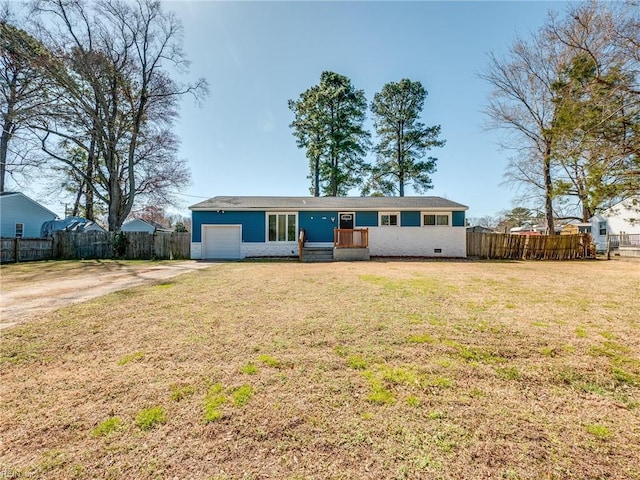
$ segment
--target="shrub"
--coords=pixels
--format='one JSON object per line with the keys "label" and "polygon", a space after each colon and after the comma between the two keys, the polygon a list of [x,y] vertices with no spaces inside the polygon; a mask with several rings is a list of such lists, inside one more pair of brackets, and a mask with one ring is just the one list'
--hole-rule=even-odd
{"label": "shrub", "polygon": [[123,258],[126,254],[127,249],[129,242],[128,238],[124,232],[119,232],[115,234],[112,245],[113,253],[116,258]]}

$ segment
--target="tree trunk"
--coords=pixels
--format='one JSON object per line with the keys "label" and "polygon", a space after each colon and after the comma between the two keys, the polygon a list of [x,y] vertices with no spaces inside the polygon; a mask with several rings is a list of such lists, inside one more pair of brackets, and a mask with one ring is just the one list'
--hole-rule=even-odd
{"label": "tree trunk", "polygon": [[4,192],[5,188],[6,165],[6,161],[8,149],[8,144],[10,135],[8,127],[9,120],[5,118],[5,120],[0,140],[0,192]]}
{"label": "tree trunk", "polygon": [[[72,211],[71,216],[74,217],[78,216],[79,212],[80,203],[84,188],[85,188],[85,181],[81,181],[78,190],[74,203]],[[66,209],[65,207],[65,215],[67,214]]]}
{"label": "tree trunk", "polygon": [[330,188],[331,196],[338,197],[338,161],[336,151],[336,138],[335,129],[336,115],[335,111],[334,106],[331,106],[331,115],[330,138],[330,153],[331,171]]}
{"label": "tree trunk", "polygon": [[404,165],[402,151],[403,127],[403,121],[400,121],[397,138],[397,157],[398,169],[399,191],[399,196],[404,198],[404,188],[405,184]]}
{"label": "tree trunk", "polygon": [[120,206],[121,200],[121,195],[120,188],[118,184],[116,179],[112,179],[113,184],[110,187],[110,192],[108,218],[108,228],[110,232],[118,232],[120,228],[122,223],[119,217]]}
{"label": "tree trunk", "polygon": [[[91,180],[86,180],[85,197],[85,216],[88,220],[95,221],[94,204],[94,197],[93,186]],[[87,176],[89,179],[93,178],[93,174],[94,160],[93,155],[88,158],[87,172]]]}
{"label": "tree trunk", "polygon": [[[85,202],[85,216],[88,220],[95,221],[94,202],[94,168],[96,164],[97,136],[98,126],[96,121],[94,119],[93,126],[93,130],[91,134],[91,140],[88,154],[86,176],[85,183],[86,181]],[[97,112],[99,108],[99,104],[95,104],[95,111]]]}
{"label": "tree trunk", "polygon": [[547,142],[543,162],[543,169],[545,192],[545,211],[548,235],[555,235],[555,231],[553,209],[553,188],[551,174],[551,144],[548,140]]}
{"label": "tree trunk", "polygon": [[8,149],[8,144],[11,136],[11,132],[13,125],[10,119],[13,108],[11,104],[9,104],[5,116],[0,139],[0,192],[5,192],[5,180],[7,171],[6,168],[6,164]]}
{"label": "tree trunk", "polygon": [[583,201],[582,208],[582,222],[588,222],[591,217],[593,216],[592,213],[587,205],[585,201]]}
{"label": "tree trunk", "polygon": [[314,196],[319,198],[320,194],[320,156],[319,154],[315,156],[314,175],[315,175],[314,182]]}

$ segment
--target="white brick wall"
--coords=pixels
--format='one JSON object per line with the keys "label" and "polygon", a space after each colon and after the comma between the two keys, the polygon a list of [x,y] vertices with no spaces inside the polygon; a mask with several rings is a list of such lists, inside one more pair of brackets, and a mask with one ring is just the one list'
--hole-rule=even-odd
{"label": "white brick wall", "polygon": [[[298,256],[298,247],[297,242],[293,242],[281,244],[277,243],[250,243],[241,243],[241,257],[265,257],[288,256]],[[201,242],[191,242],[191,259],[202,259],[202,246]]]}
{"label": "white brick wall", "polygon": [[298,246],[297,242],[278,242],[268,243],[249,242],[241,244],[241,253],[243,257],[275,257],[298,256]]}
{"label": "white brick wall", "polygon": [[[369,227],[369,250],[371,256],[411,256],[434,257],[466,257],[466,229],[462,227]],[[280,243],[257,243],[250,242],[241,244],[241,258],[250,257],[291,256],[298,256],[298,247],[297,242]],[[202,247],[200,242],[191,242],[191,259],[202,259]],[[441,253],[435,253],[434,249],[441,249]]]}
{"label": "white brick wall", "polygon": [[[412,256],[435,257],[466,257],[466,229],[462,227],[369,227],[369,248],[371,256]],[[441,249],[441,253],[435,253],[434,249]]]}

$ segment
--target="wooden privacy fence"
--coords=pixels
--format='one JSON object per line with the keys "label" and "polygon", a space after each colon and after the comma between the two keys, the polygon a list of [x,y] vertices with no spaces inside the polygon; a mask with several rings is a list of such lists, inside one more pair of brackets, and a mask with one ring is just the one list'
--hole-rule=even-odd
{"label": "wooden privacy fence", "polygon": [[[124,235],[126,239],[126,248],[123,258],[132,260],[141,259],[190,259],[190,233],[167,233],[127,232]],[[111,232],[98,232],[93,231],[84,233],[66,232],[54,232],[54,247],[57,259],[99,259],[114,258],[113,246],[115,233]]]}
{"label": "wooden privacy fence", "polygon": [[53,251],[53,240],[44,238],[2,238],[0,241],[0,263],[5,263],[29,261],[45,260],[54,258]]}
{"label": "wooden privacy fence", "polygon": [[467,232],[467,256],[491,259],[536,260],[568,260],[586,258],[592,258],[595,254],[590,234],[548,236],[544,235],[517,235],[490,233],[483,233]]}
{"label": "wooden privacy fence", "polygon": [[[115,257],[113,246],[115,233],[90,231],[81,233],[71,232],[55,232],[52,238],[40,238],[34,239],[20,238],[0,239],[1,263],[53,259],[110,259]],[[150,260],[155,259],[190,259],[190,233],[166,233],[126,232],[125,236],[126,240],[126,248],[123,258],[130,259]]]}

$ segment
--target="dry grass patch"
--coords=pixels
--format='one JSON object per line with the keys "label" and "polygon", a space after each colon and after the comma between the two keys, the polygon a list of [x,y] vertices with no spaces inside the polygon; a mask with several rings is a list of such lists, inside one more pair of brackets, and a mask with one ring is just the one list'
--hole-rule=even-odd
{"label": "dry grass patch", "polygon": [[248,262],[222,264],[173,279],[170,283],[127,290],[58,311],[44,318],[4,331],[0,344],[0,472],[9,472],[11,478],[369,479],[434,478],[448,479],[471,478],[558,479],[640,478],[640,328],[636,305],[640,287],[640,272],[627,262],[386,262],[315,264]]}
{"label": "dry grass patch", "polygon": [[153,262],[134,260],[82,260],[80,261],[49,261],[3,264],[0,268],[2,279],[2,291],[9,291],[22,286],[27,286],[36,282],[56,282],[63,278],[67,279],[106,272],[115,273],[128,270],[144,269],[153,266],[169,264],[169,261],[157,261]]}

